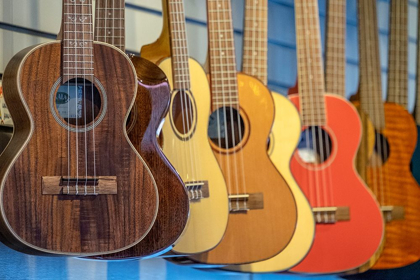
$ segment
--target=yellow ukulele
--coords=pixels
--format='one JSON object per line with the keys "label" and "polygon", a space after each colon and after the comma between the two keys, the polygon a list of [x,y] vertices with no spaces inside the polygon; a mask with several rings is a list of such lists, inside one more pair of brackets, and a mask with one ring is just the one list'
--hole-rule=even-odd
{"label": "yellow ukulele", "polygon": [[[179,0],[164,0],[163,4],[165,12],[165,26],[167,23],[169,28],[170,48],[169,58],[166,51],[156,52],[156,48],[142,48],[142,56],[156,62],[165,73],[168,78],[172,93],[169,112],[162,129],[162,148],[165,154],[179,173],[188,191],[190,203],[190,215],[187,226],[183,234],[172,249],[173,253],[180,254],[195,254],[207,251],[213,248],[221,241],[227,226],[229,209],[227,189],[222,172],[211,149],[208,137],[208,118],[210,111],[210,90],[206,74],[198,62],[189,57],[188,53],[183,2]],[[162,36],[167,36],[168,32],[167,26],[162,33]],[[155,44],[160,45],[161,41],[167,39],[159,39]]]}
{"label": "yellow ukulele", "polygon": [[[285,180],[292,192],[296,202],[297,208],[297,223],[295,232],[290,242],[285,249],[275,256],[267,260],[244,265],[229,266],[225,269],[246,272],[267,272],[282,271],[292,267],[301,261],[308,252],[312,244],[315,232],[315,224],[311,206],[296,182],[290,170],[290,160],[295,150],[299,140],[301,132],[301,125],[299,113],[294,105],[285,97],[278,93],[273,92],[273,97],[275,104],[276,112],[270,139],[269,152],[270,158]],[[262,0],[258,1],[250,0],[246,0],[244,34],[243,62],[242,69],[244,73],[257,77],[265,84],[267,84],[267,4],[268,0]]]}

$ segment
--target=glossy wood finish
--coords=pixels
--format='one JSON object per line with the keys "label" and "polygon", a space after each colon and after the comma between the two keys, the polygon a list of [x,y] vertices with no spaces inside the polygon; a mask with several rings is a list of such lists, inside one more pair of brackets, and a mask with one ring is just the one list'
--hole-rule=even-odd
{"label": "glossy wood finish", "polygon": [[[325,206],[348,206],[350,210],[350,221],[342,221],[330,224],[323,224],[317,223],[315,230],[316,234],[314,243],[309,253],[301,263],[294,267],[291,271],[309,273],[335,273],[357,268],[369,261],[378,249],[383,238],[383,220],[379,206],[369,190],[363,183],[354,168],[354,160],[361,136],[361,124],[356,110],[345,100],[335,95],[325,94],[327,122],[323,128],[327,130],[332,140],[332,154],[327,161],[312,167],[303,162],[296,151],[293,157],[291,164],[292,173],[313,207]],[[292,101],[299,109],[299,96],[291,96]],[[345,119],[349,125],[343,126],[342,120]],[[329,194],[325,194],[325,189],[329,189]]]}
{"label": "glossy wood finish", "polygon": [[311,248],[315,234],[315,224],[311,206],[293,176],[290,169],[290,160],[295,150],[300,137],[301,125],[299,114],[294,105],[285,97],[277,93],[272,92],[275,105],[276,111],[270,141],[270,145],[269,154],[270,158],[286,181],[293,194],[297,207],[297,222],[295,232],[287,247],[275,256],[267,260],[244,265],[232,266],[225,267],[226,269],[245,272],[251,272],[255,273],[279,271],[288,269],[294,266],[304,258]]}
{"label": "glossy wood finish", "polygon": [[[211,149],[208,138],[208,124],[210,109],[210,91],[208,81],[205,72],[199,64],[188,56],[187,37],[185,30],[185,20],[183,10],[183,0],[162,0],[164,17],[162,34],[157,41],[149,46],[144,46],[141,51],[142,56],[156,62],[166,75],[172,90],[173,99],[179,90],[188,91],[193,102],[191,107],[195,117],[194,124],[191,124],[191,130],[184,134],[176,128],[173,111],[176,106],[171,99],[170,109],[162,129],[161,140],[164,153],[175,167],[186,184],[190,184],[196,181],[203,181],[208,183],[209,197],[198,200],[192,199],[190,205],[190,214],[187,226],[182,236],[177,242],[170,254],[190,254],[203,252],[214,248],[220,241],[226,229],[228,218],[229,206],[226,185],[222,172]],[[183,108],[180,115],[189,119],[190,110]],[[178,71],[172,71],[175,64]]]}
{"label": "glossy wood finish", "polygon": [[417,134],[415,123],[411,115],[402,107],[396,104],[390,103],[385,103],[385,116],[386,120],[385,127],[381,132],[387,138],[390,148],[388,161],[384,165],[380,167],[383,171],[382,176],[380,171],[371,164],[368,168],[368,186],[374,186],[374,181],[379,181],[381,176],[383,181],[385,182],[380,191],[376,191],[381,205],[392,205],[404,207],[404,220],[398,220],[392,221],[386,224],[386,229],[385,246],[380,258],[373,268],[376,269],[386,269],[400,267],[416,262],[420,259],[420,241],[418,237],[420,225],[420,189],[417,184],[410,171],[410,161],[416,144]]}
{"label": "glossy wood finish", "polygon": [[[381,206],[402,206],[404,210],[404,219],[394,220],[386,222],[386,231],[385,246],[381,256],[373,269],[384,269],[395,268],[407,265],[420,259],[420,250],[417,230],[420,220],[420,210],[419,203],[420,189],[411,174],[409,166],[417,137],[417,131],[414,120],[403,107],[394,103],[383,103],[382,98],[381,69],[379,55],[379,40],[377,32],[376,1],[359,1],[358,9],[359,13],[360,67],[360,87],[359,92],[361,103],[361,110],[368,114],[376,133],[374,137],[368,134],[363,136],[363,141],[369,142],[373,139],[376,146],[375,151],[366,163],[367,183],[378,199]],[[407,82],[407,76],[402,72],[396,71],[394,60],[391,64],[393,69],[389,74],[388,93],[391,100],[399,102],[404,106],[407,92],[404,86],[400,88],[394,86]],[[395,37],[396,29],[393,25],[391,48],[393,59],[404,61],[401,56],[405,56],[407,51],[397,49],[394,41],[405,40],[401,34]],[[408,5],[407,1],[392,1],[392,11],[405,11],[404,7],[395,8],[395,5]],[[378,133],[382,134],[388,142],[389,150],[384,148],[386,141],[378,137]],[[388,156],[384,163],[381,155]],[[408,67],[404,62],[399,67]],[[397,28],[399,33],[403,28]],[[385,214],[385,219],[389,217]]]}
{"label": "glossy wood finish", "polygon": [[[238,160],[244,158],[244,169],[238,171],[238,186],[244,191],[245,186],[242,180],[246,182],[246,193],[255,193],[262,192],[264,199],[264,210],[251,210],[245,213],[230,213],[227,230],[220,244],[214,249],[206,253],[190,256],[193,260],[209,264],[237,264],[253,262],[269,258],[277,254],[287,246],[294,234],[297,217],[297,211],[294,198],[288,186],[271,161],[267,153],[267,142],[274,116],[274,104],[270,93],[266,87],[256,79],[243,74],[238,74],[238,89],[241,113],[245,120],[245,134],[252,132],[238,145],[239,149],[234,154],[227,154],[213,145],[214,152],[227,179],[229,194],[235,194],[235,181],[228,173],[235,172],[235,165],[240,166]],[[227,156],[231,161],[227,165]],[[258,167],[254,164],[258,162]]]}
{"label": "glossy wood finish", "polygon": [[[172,114],[168,114],[162,129],[163,140],[162,147],[164,153],[176,168],[184,182],[203,181],[208,181],[210,197],[199,200],[201,201],[190,201],[190,214],[187,226],[182,236],[174,246],[173,252],[177,254],[189,254],[203,252],[214,248],[220,241],[223,237],[228,222],[229,210],[228,195],[225,180],[210,146],[208,138],[208,122],[210,107],[210,92],[207,77],[199,63],[192,59],[189,59],[191,86],[190,91],[194,98],[197,117],[195,130],[192,136],[187,141],[179,138],[171,123],[173,123]],[[164,71],[168,78],[170,85],[173,85],[172,60],[168,58],[159,63],[159,67]],[[193,161],[191,161],[191,156],[194,156]]]}
{"label": "glossy wood finish", "polygon": [[168,82],[164,73],[154,64],[142,58],[134,56],[132,61],[136,69],[139,86],[135,105],[127,125],[128,135],[131,141],[148,165],[156,181],[159,195],[159,207],[157,216],[154,224],[150,231],[142,241],[136,245],[126,250],[117,253],[100,256],[99,259],[110,260],[145,257],[165,253],[178,239],[183,232],[188,220],[189,210],[189,205],[188,196],[185,190],[182,180],[162,151],[158,145],[156,136],[160,125],[169,108],[170,94]]}
{"label": "glossy wood finish", "polygon": [[[189,212],[189,204],[188,197],[181,179],[177,172],[165,156],[159,146],[156,135],[160,132],[160,126],[169,109],[170,93],[168,82],[166,76],[159,67],[143,58],[133,56],[131,59],[136,70],[138,82],[138,91],[134,108],[131,113],[127,125],[128,135],[134,146],[147,163],[156,181],[159,194],[159,208],[155,223],[146,237],[138,244],[124,251],[98,257],[102,259],[114,259],[137,258],[164,253],[173,245],[182,233],[186,225]],[[97,41],[105,41],[123,50],[125,49],[125,29],[124,0],[114,0],[110,1],[96,0],[96,14],[95,37]]]}
{"label": "glossy wood finish", "polygon": [[[302,260],[309,251],[313,241],[315,233],[315,223],[310,204],[297,184],[290,170],[290,160],[300,139],[301,123],[299,114],[294,105],[285,97],[272,91],[272,95],[275,103],[275,117],[269,140],[269,154],[270,158],[287,183],[293,194],[297,207],[297,222],[294,234],[290,242],[285,249],[275,256],[267,260],[244,265],[232,266],[225,267],[226,269],[247,272],[270,272],[286,270],[292,267]],[[247,0],[245,7],[244,40],[243,63],[242,67],[244,73],[252,75],[258,78],[265,84],[267,83],[267,36],[268,14],[268,0],[261,1]]]}
{"label": "glossy wood finish", "polygon": [[[3,240],[14,249],[33,254],[41,254],[50,253],[72,255],[89,255],[114,252],[133,246],[141,240],[150,229],[156,217],[158,202],[158,195],[155,182],[150,171],[132,145],[126,133],[125,124],[136,94],[136,77],[134,68],[129,59],[119,49],[100,43],[94,43],[94,75],[102,85],[107,95],[108,107],[104,118],[95,128],[95,141],[91,141],[93,131],[74,133],[70,133],[70,146],[74,147],[76,139],[81,143],[85,143],[85,132],[88,145],[95,145],[96,157],[96,175],[101,176],[117,176],[118,195],[78,196],[65,196],[41,195],[41,176],[67,176],[68,158],[68,131],[58,124],[52,115],[49,103],[52,87],[61,76],[61,43],[58,41],[23,50],[13,58],[6,69],[3,84],[5,91],[5,98],[15,123],[15,129],[11,142],[0,158],[1,192],[0,224]],[[72,148],[72,161],[70,166],[72,174],[76,173],[75,154]],[[91,161],[88,165],[88,174],[93,174]],[[78,152],[83,163],[83,150]],[[79,165],[80,175],[86,171]],[[88,156],[93,157],[90,149]]]}

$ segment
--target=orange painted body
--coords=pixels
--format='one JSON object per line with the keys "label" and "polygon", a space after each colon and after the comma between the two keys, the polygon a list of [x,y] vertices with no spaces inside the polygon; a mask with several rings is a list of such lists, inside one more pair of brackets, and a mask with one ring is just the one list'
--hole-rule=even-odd
{"label": "orange painted body", "polygon": [[[354,161],[361,137],[361,122],[356,110],[346,101],[341,97],[325,94],[325,102],[327,121],[323,129],[329,132],[332,143],[332,154],[325,162],[310,166],[302,161],[296,151],[291,162],[291,170],[297,182],[307,197],[312,207],[347,206],[350,210],[350,220],[337,222],[332,224],[321,224],[317,223],[314,244],[305,259],[290,271],[308,273],[336,273],[354,269],[369,261],[381,245],[384,233],[384,225],[382,215],[377,201],[356,172]],[[296,94],[289,97],[299,110],[299,98]]]}

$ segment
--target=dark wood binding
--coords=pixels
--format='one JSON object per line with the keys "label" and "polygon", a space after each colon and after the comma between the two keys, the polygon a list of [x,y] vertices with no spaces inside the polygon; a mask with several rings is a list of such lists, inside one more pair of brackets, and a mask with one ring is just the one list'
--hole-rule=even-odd
{"label": "dark wood binding", "polygon": [[[94,258],[109,260],[131,258],[138,258],[161,253],[172,246],[182,233],[187,223],[189,204],[188,196],[181,179],[158,145],[156,136],[160,125],[169,108],[170,96],[169,86],[165,75],[159,67],[143,58],[133,56],[132,61],[136,69],[138,81],[138,89],[135,106],[131,113],[130,118],[127,124],[128,136],[135,147],[148,165],[156,181],[159,194],[159,208],[155,223],[145,238],[135,246],[117,253],[99,256]],[[124,33],[124,15],[115,7],[124,7],[124,0],[97,0],[97,16],[102,10],[106,11],[100,21],[96,21],[95,38],[106,41],[111,44],[118,43],[116,46],[124,50],[126,44],[109,36],[105,37],[96,36],[102,34],[106,27],[118,26],[114,34]]]}
{"label": "dark wood binding", "polygon": [[[75,24],[78,34],[72,54],[65,47],[71,43],[57,41],[25,49],[16,55],[7,66],[4,79],[5,99],[10,109],[12,117],[16,121],[14,134],[10,143],[1,156],[0,176],[1,182],[1,213],[0,224],[3,241],[14,249],[33,254],[94,255],[119,251],[135,245],[145,236],[152,226],[157,214],[158,196],[156,184],[149,169],[128,139],[125,126],[129,111],[133,106],[137,88],[134,68],[127,56],[117,49],[101,43],[92,43],[91,1],[77,2],[64,0],[63,18],[74,16],[77,21],[85,21],[86,25]],[[70,132],[64,125],[59,123],[59,117],[52,114],[56,109],[54,105],[55,88],[64,81],[73,77],[84,78],[93,82],[101,97],[102,105],[106,101],[107,107],[102,106],[99,115],[95,120],[96,126],[91,130],[70,126],[79,132]],[[113,176],[117,178],[117,194],[92,196],[42,195],[42,178],[46,176],[63,176],[73,178],[86,178],[102,176]],[[85,69],[74,62],[78,71],[68,72],[64,65],[88,56],[92,61],[91,66]],[[77,45],[85,42],[93,47],[85,54]],[[64,39],[70,27],[63,23]],[[79,189],[83,189],[83,184],[79,182]]]}
{"label": "dark wood binding", "polygon": [[346,55],[345,51],[346,39],[346,1],[338,0],[328,0],[327,23],[325,65],[325,88],[326,92],[337,94],[345,98],[346,90],[346,83],[345,79],[346,67]]}
{"label": "dark wood binding", "polygon": [[[420,222],[420,190],[410,171],[410,161],[415,147],[417,136],[417,131],[414,120],[404,107],[395,103],[383,103],[382,99],[381,76],[381,70],[379,56],[379,43],[377,23],[376,1],[359,1],[358,5],[359,15],[359,41],[360,63],[360,82],[359,93],[361,101],[361,109],[368,114],[376,133],[380,133],[386,137],[390,150],[382,153],[389,155],[387,161],[383,164],[380,156],[375,151],[369,159],[367,154],[359,154],[366,163],[366,171],[367,183],[378,199],[381,206],[390,206],[403,207],[404,219],[389,220],[385,215],[387,222],[386,227],[385,246],[382,254],[378,261],[372,268],[377,269],[386,269],[404,266],[419,260],[420,256],[420,242],[418,238]],[[398,24],[391,27],[391,35],[399,24],[394,18],[402,19],[406,16],[397,16],[398,11],[407,12],[408,1],[391,0],[391,25]],[[399,77],[391,77],[400,74],[393,70],[389,72],[389,76],[388,92],[396,90],[393,86],[397,80],[400,84]],[[380,149],[384,142],[377,137],[368,133],[361,140],[368,143],[373,138],[374,142]],[[403,94],[407,94],[405,85],[398,89],[398,94],[391,94],[394,101]],[[407,68],[407,60],[401,59],[402,64],[390,67]],[[399,36],[395,38],[392,34],[393,40],[407,40],[407,37]],[[391,57],[396,57],[391,47]],[[401,50],[401,55],[405,55],[406,51]],[[367,126],[366,121],[362,125]],[[405,45],[401,41],[401,46]]]}
{"label": "dark wood binding", "polygon": [[[207,0],[207,13],[208,19],[210,76],[213,111],[224,106],[230,106],[239,110],[244,118],[246,139],[228,152],[222,148],[212,145],[215,154],[220,164],[227,183],[229,195],[261,193],[263,209],[253,210],[237,213],[230,211],[229,222],[224,237],[217,247],[205,253],[191,256],[193,260],[209,264],[240,264],[264,260],[276,255],[286,247],[293,235],[297,219],[296,210],[296,203],[288,186],[270,160],[266,150],[266,143],[274,118],[274,105],[272,97],[269,91],[258,79],[242,74],[237,74],[236,68],[230,0]],[[257,161],[259,169],[254,168]],[[234,168],[242,164],[243,168]],[[235,204],[231,203],[233,209]]]}

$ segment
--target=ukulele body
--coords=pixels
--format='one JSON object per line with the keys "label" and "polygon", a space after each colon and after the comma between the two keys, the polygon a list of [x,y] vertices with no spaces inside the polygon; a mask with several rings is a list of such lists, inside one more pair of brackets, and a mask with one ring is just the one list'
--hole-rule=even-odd
{"label": "ukulele body", "polygon": [[[408,265],[417,261],[420,259],[420,241],[419,237],[420,217],[420,189],[410,170],[410,162],[416,145],[417,137],[417,130],[415,122],[412,116],[402,107],[394,103],[384,103],[385,115],[385,129],[380,133],[388,139],[389,151],[389,156],[387,161],[380,168],[384,171],[383,181],[388,183],[384,184],[383,192],[383,196],[385,200],[385,205],[398,206],[404,206],[404,219],[400,220],[394,220],[386,223],[385,232],[385,247],[378,261],[373,267],[373,269],[387,269],[396,268]],[[367,171],[368,180],[367,181],[369,186],[373,186],[372,182],[379,179],[378,175],[380,171],[377,167],[370,165]],[[381,190],[377,199],[381,202]]]}
{"label": "ukulele body", "polygon": [[182,180],[159,146],[156,135],[163,120],[168,111],[170,99],[170,92],[167,78],[160,68],[153,63],[135,56],[131,58],[137,73],[139,84],[135,103],[127,124],[127,132],[131,141],[148,165],[156,181],[159,195],[159,207],[155,223],[143,240],[136,245],[126,250],[111,254],[99,256],[94,258],[105,260],[115,260],[156,256],[164,253],[171,248],[182,233],[187,223],[189,211],[189,201]]}
{"label": "ukulele body", "polygon": [[[15,130],[10,143],[0,158],[3,163],[0,168],[1,192],[0,224],[3,241],[14,249],[30,254],[52,254],[85,256],[116,252],[135,245],[147,234],[155,220],[158,206],[158,196],[156,184],[149,169],[128,139],[126,131],[126,121],[136,95],[136,75],[132,64],[125,54],[111,45],[94,42],[94,66],[95,86],[100,93],[101,107],[95,119],[95,127],[89,130],[89,125],[83,126],[76,132],[68,128],[77,129],[63,118],[57,114],[55,95],[61,82],[61,40],[24,49],[12,59],[5,72],[4,82],[5,98],[15,124]],[[88,182],[89,176],[98,178],[96,195],[92,195],[92,188],[69,186],[78,172],[79,181]],[[101,187],[108,177],[113,194]],[[60,178],[68,183],[63,184],[56,182],[56,178]],[[54,182],[49,181],[47,177],[54,177]]]}
{"label": "ukulele body", "polygon": [[[370,191],[364,184],[355,170],[354,161],[361,137],[361,122],[356,110],[344,99],[335,95],[325,94],[325,104],[327,123],[322,128],[328,132],[332,146],[331,154],[326,161],[314,165],[304,162],[296,150],[291,162],[292,173],[313,207],[349,207],[349,220],[345,219],[330,223],[320,223],[316,220],[321,216],[315,215],[316,226],[314,243],[308,254],[301,263],[290,270],[301,273],[317,273],[321,274],[342,272],[355,269],[369,262],[380,247],[384,233],[384,227],[382,215],[378,203]],[[292,95],[291,100],[299,109],[299,99],[298,95]],[[344,119],[349,125],[342,125]],[[307,128],[303,127],[303,131]]]}
{"label": "ukulele body", "polygon": [[[244,212],[230,212],[227,230],[220,244],[212,250],[202,254],[190,256],[193,260],[208,264],[241,264],[264,260],[272,257],[286,248],[292,238],[296,228],[297,216],[296,202],[290,189],[285,181],[270,159],[267,150],[267,142],[274,118],[274,103],[270,91],[257,79],[239,72],[238,77],[238,89],[240,104],[240,113],[244,123],[244,138],[233,148],[225,150],[212,143],[213,150],[223,171],[228,187],[229,195],[242,194],[261,194],[263,207],[259,209],[254,209]],[[236,207],[236,200],[232,199],[231,207]],[[237,175],[229,175],[238,171]]]}
{"label": "ukulele body", "polygon": [[292,192],[297,205],[297,222],[295,232],[287,247],[277,255],[264,261],[241,265],[224,267],[231,270],[256,273],[282,271],[286,270],[294,266],[304,258],[311,248],[315,234],[315,224],[311,206],[297,183],[290,170],[290,160],[298,144],[301,132],[301,125],[300,116],[296,108],[288,98],[278,93],[272,92],[275,105],[275,117],[270,137],[270,143],[268,152],[271,160],[284,178]]}
{"label": "ukulele body", "polygon": [[[192,103],[191,111],[193,112],[193,118],[192,130],[184,134],[178,130],[175,124],[176,120],[174,102],[176,91],[172,90],[171,103],[169,111],[162,129],[162,150],[175,167],[186,185],[190,200],[190,214],[187,225],[182,235],[171,251],[176,254],[191,254],[200,253],[214,248],[221,240],[225,232],[228,220],[228,196],[225,181],[221,170],[211,149],[208,138],[208,119],[210,111],[210,92],[207,77],[200,64],[191,58],[189,60],[191,86],[190,90]],[[168,77],[169,84],[173,90],[172,58],[163,59],[158,65]],[[204,185],[201,193],[208,192],[203,198],[193,198],[198,193],[193,189],[194,182],[202,182],[207,185],[207,192]]]}

